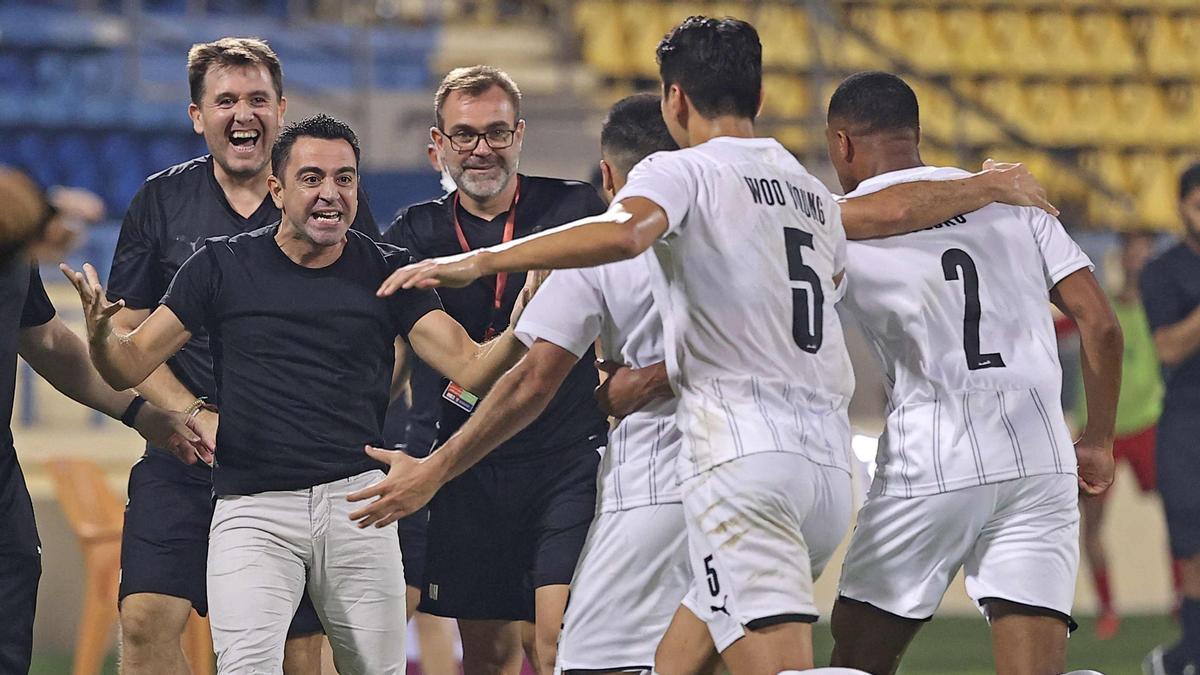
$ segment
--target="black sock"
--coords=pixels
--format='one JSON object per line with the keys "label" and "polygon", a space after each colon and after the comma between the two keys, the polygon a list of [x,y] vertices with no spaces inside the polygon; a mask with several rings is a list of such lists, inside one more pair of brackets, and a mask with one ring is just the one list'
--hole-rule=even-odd
{"label": "black sock", "polygon": [[1200,665],[1200,599],[1188,597],[1184,597],[1180,606],[1180,622],[1182,630],[1182,635],[1178,643],[1164,654],[1164,666],[1169,673],[1181,672],[1183,668],[1189,664]]}

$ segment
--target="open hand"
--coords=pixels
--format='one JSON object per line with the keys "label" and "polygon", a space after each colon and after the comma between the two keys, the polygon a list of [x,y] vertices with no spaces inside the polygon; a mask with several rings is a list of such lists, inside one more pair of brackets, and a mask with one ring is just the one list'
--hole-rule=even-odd
{"label": "open hand", "polygon": [[82,272],[77,272],[63,262],[59,268],[79,293],[83,310],[87,332],[90,340],[103,339],[111,332],[110,318],[125,305],[123,300],[113,303],[107,302],[95,268],[89,263],[84,263]]}
{"label": "open hand", "polygon": [[1025,165],[1020,163],[1001,163],[989,158],[983,164],[983,170],[991,176],[996,190],[996,197],[995,201],[1016,206],[1032,206],[1040,208],[1053,216],[1059,216],[1059,210],[1049,202],[1045,190]]}
{"label": "open hand", "polygon": [[379,297],[389,296],[401,289],[414,288],[428,289],[443,286],[453,288],[464,287],[482,275],[478,269],[478,261],[481,254],[477,250],[466,253],[424,260],[408,265],[393,272],[383,283],[377,291]]}
{"label": "open hand", "polygon": [[417,459],[400,450],[386,450],[367,445],[364,451],[372,458],[390,467],[385,477],[372,485],[347,496],[347,501],[356,502],[376,498],[367,505],[350,514],[350,519],[356,522],[359,528],[371,526],[384,527],[405,516],[412,514],[428,503],[441,486],[441,481],[432,476],[429,469],[428,458]]}

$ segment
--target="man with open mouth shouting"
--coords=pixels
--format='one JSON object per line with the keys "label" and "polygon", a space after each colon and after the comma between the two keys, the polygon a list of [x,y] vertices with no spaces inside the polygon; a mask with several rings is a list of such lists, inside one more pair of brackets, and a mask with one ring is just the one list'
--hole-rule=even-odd
{"label": "man with open mouth shouting", "polygon": [[[286,110],[280,61],[266,43],[256,39],[227,38],[191,47],[187,63],[191,100],[188,110],[196,133],[203,135],[210,153],[169,168],[149,178],[132,201],[124,219],[107,289],[110,301],[124,300],[124,306],[112,319],[120,331],[134,330],[155,308],[178,269],[207,238],[256,230],[280,219],[280,212],[268,194],[267,179],[271,172],[271,151]],[[207,614],[205,575],[210,521],[213,513],[211,468],[204,464],[185,465],[164,450],[151,446],[131,470],[122,546],[120,597],[123,673],[188,673],[179,640],[191,610]],[[149,400],[168,409],[189,409],[216,392],[208,333],[197,329],[185,347],[136,387]],[[285,673],[320,673],[321,625],[306,596],[289,631]],[[361,193],[353,228],[377,239],[378,229]],[[217,413],[201,408],[195,420],[211,431],[217,426]]]}

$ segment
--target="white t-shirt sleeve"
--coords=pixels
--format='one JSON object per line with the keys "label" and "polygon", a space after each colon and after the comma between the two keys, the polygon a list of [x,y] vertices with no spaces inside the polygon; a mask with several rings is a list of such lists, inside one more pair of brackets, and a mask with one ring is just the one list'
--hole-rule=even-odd
{"label": "white t-shirt sleeve", "polygon": [[680,151],[655,153],[639,162],[630,173],[626,184],[613,199],[614,205],[627,198],[638,197],[649,199],[665,211],[668,221],[668,229],[664,236],[676,233],[696,200],[700,181],[697,170]]}
{"label": "white t-shirt sleeve", "polygon": [[604,310],[603,297],[595,278],[596,270],[591,268],[558,270],[551,273],[530,302],[521,316],[514,332],[517,338],[527,346],[540,339],[550,342],[581,358],[599,336]]}
{"label": "white t-shirt sleeve", "polygon": [[1042,210],[1029,207],[1028,210],[1031,214],[1031,227],[1043,258],[1043,268],[1048,288],[1052,288],[1065,277],[1078,270],[1086,267],[1090,269],[1094,268],[1091,260],[1068,234],[1059,220]]}

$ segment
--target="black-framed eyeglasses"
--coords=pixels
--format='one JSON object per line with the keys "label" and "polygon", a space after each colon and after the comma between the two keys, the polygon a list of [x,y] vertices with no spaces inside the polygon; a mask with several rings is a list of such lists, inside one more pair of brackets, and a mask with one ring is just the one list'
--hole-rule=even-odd
{"label": "black-framed eyeglasses", "polygon": [[452,148],[459,152],[470,152],[476,149],[481,137],[492,150],[504,149],[513,145],[516,129],[495,128],[482,133],[466,130],[457,131],[452,134],[446,134]]}

